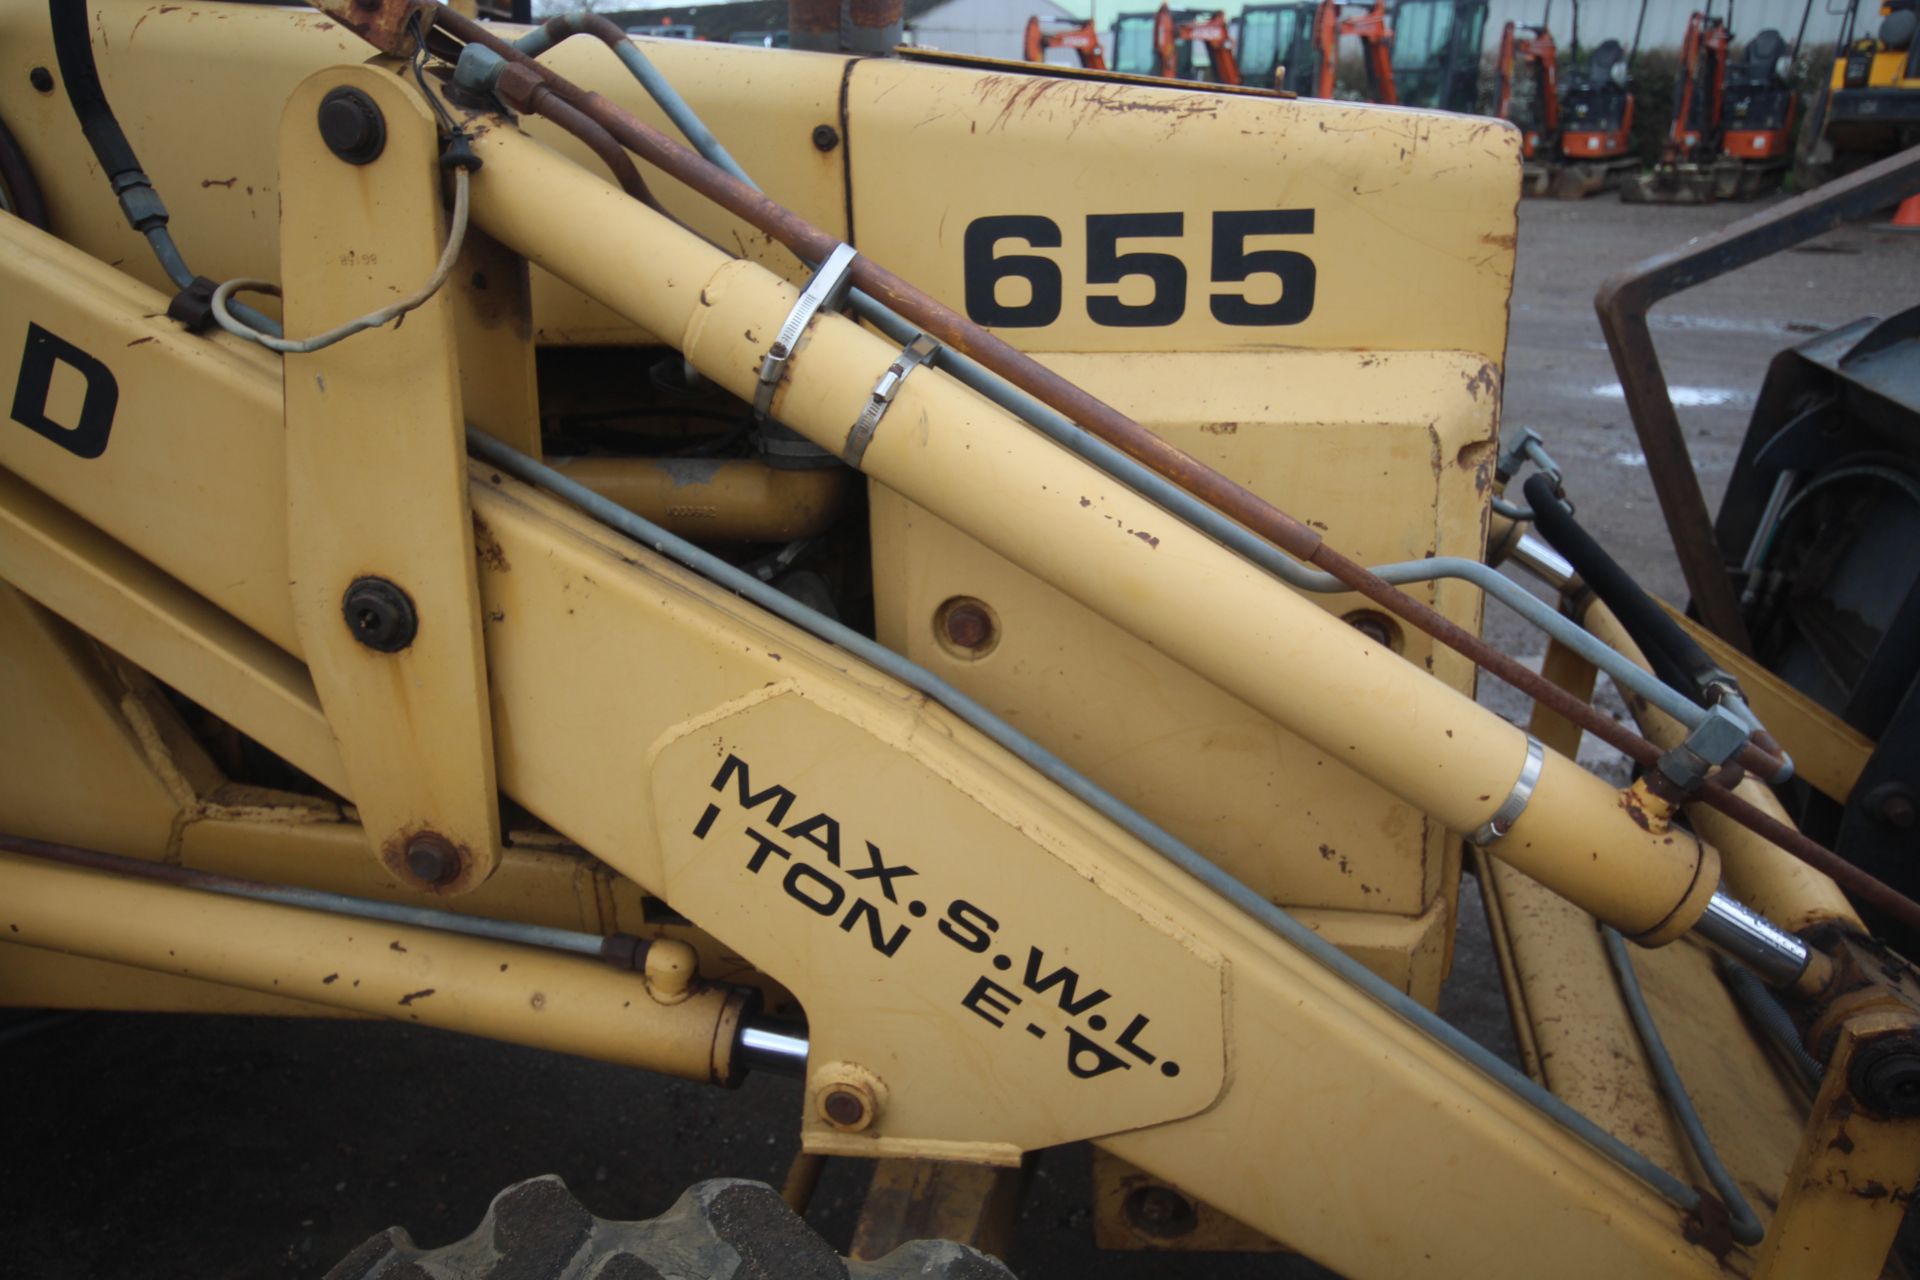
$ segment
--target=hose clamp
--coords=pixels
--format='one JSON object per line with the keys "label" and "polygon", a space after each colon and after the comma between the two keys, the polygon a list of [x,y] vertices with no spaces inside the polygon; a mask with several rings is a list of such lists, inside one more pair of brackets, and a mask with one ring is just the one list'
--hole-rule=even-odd
{"label": "hose clamp", "polygon": [[1492,816],[1467,837],[1476,847],[1487,848],[1505,836],[1526,810],[1544,767],[1545,749],[1537,739],[1528,734],[1526,759],[1510,792]]}
{"label": "hose clamp", "polygon": [[855,424],[849,432],[843,452],[843,460],[849,465],[858,467],[881,421],[908,375],[921,364],[931,364],[940,350],[940,344],[926,333],[919,333],[882,375],[875,385],[869,401]]}
{"label": "hose clamp", "polygon": [[844,300],[850,284],[850,268],[858,253],[849,245],[842,243],[835,247],[800,294],[761,363],[754,404],[755,419],[764,422],[768,418],[774,393],[783,376],[794,349],[809,323],[822,308],[836,309]]}

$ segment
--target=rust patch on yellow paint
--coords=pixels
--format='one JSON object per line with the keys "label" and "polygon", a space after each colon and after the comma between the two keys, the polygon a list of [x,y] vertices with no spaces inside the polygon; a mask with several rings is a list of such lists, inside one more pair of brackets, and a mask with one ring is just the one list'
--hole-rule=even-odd
{"label": "rust patch on yellow paint", "polygon": [[479,515],[475,513],[473,520],[476,550],[481,564],[488,569],[498,572],[507,572],[510,568],[510,564],[501,546],[488,525]]}

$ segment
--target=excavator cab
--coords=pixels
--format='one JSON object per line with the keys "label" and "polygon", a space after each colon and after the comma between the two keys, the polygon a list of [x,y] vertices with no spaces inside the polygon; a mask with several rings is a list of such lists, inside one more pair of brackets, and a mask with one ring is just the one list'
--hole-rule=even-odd
{"label": "excavator cab", "polygon": [[1163,61],[1160,35],[1163,13],[1174,22],[1189,21],[1201,15],[1193,11],[1169,12],[1164,4],[1160,10],[1121,14],[1116,18],[1113,30],[1113,69],[1121,73],[1182,79],[1191,79],[1192,62],[1191,51],[1185,48],[1176,48],[1173,63]]}
{"label": "excavator cab", "polygon": [[1164,2],[1156,12],[1120,15],[1114,27],[1115,70],[1126,73],[1234,85],[1242,84],[1239,65],[1234,55],[1232,27],[1222,11],[1171,10]]}
{"label": "excavator cab", "polygon": [[1312,39],[1314,3],[1285,3],[1250,6],[1243,10],[1240,22],[1239,53],[1240,68],[1245,84],[1275,88],[1301,95],[1311,95],[1317,61]]}
{"label": "excavator cab", "polygon": [[1400,0],[1393,10],[1391,54],[1394,82],[1399,102],[1409,106],[1471,113],[1477,108],[1480,54],[1488,7],[1484,0]]}

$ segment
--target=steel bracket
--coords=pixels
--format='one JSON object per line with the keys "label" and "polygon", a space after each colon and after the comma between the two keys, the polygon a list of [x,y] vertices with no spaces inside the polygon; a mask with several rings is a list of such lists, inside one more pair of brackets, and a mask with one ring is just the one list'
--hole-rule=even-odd
{"label": "steel bracket", "polygon": [[[314,353],[283,356],[291,592],[299,643],[340,752],[349,790],[376,855],[402,883],[433,893],[461,893],[483,883],[498,862],[500,844],[492,734],[476,575],[475,539],[487,539],[468,506],[457,287],[449,286],[397,324],[369,330]],[[281,248],[286,330],[296,336],[321,331],[417,288],[432,272],[447,236],[436,121],[410,84],[375,65],[327,69],[305,80],[289,98],[281,121]],[[342,86],[364,93],[384,117],[386,146],[369,164],[348,164],[328,151],[316,123],[321,99]]]}

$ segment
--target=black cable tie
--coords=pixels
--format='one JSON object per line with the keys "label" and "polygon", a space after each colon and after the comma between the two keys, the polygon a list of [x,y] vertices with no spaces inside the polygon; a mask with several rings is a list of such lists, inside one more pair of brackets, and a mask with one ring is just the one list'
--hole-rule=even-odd
{"label": "black cable tie", "polygon": [[204,276],[196,276],[188,287],[177,293],[169,303],[166,315],[181,324],[190,332],[197,334],[205,332],[215,325],[212,301],[217,286],[216,282]]}
{"label": "black cable tie", "polygon": [[468,137],[464,131],[456,130],[452,134],[439,159],[440,167],[444,170],[464,169],[470,173],[477,172],[483,165],[483,160],[472,151]]}

